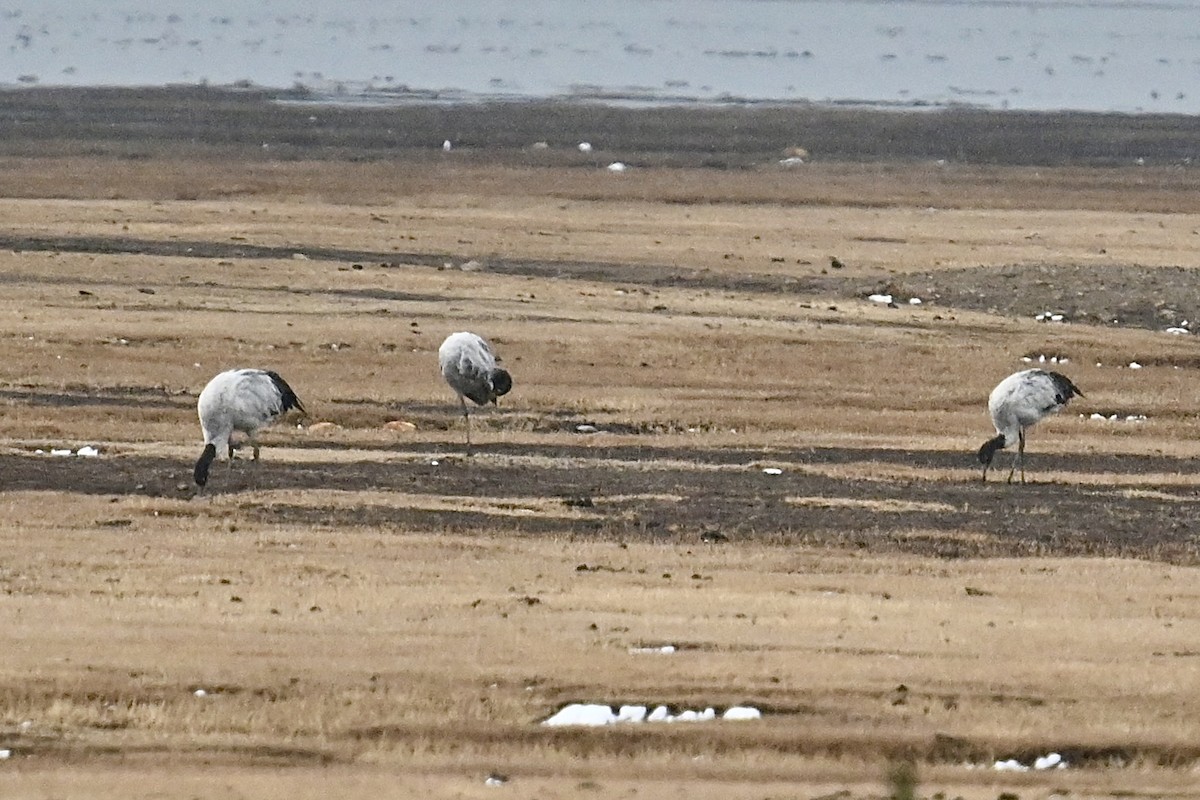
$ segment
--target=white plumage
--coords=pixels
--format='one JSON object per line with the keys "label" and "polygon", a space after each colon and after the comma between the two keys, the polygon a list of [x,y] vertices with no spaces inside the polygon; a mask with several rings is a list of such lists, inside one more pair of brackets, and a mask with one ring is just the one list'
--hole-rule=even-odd
{"label": "white plumage", "polygon": [[447,337],[439,348],[439,364],[442,376],[459,397],[466,426],[466,437],[468,452],[471,446],[469,416],[466,398],[481,406],[491,403],[496,405],[498,397],[508,393],[512,387],[511,375],[498,365],[499,360],[489,342],[480,336],[469,332],[456,332]]}
{"label": "white plumage", "polygon": [[205,447],[195,467],[194,480],[201,487],[207,483],[210,465],[219,451],[226,451],[229,458],[233,457],[232,434],[236,431],[245,432],[253,449],[253,460],[259,459],[260,448],[256,438],[256,431],[290,409],[305,411],[296,394],[278,373],[269,370],[249,369],[234,369],[220,373],[210,380],[200,394],[197,407],[204,438]]}
{"label": "white plumage", "polygon": [[1025,482],[1023,455],[1025,443],[1025,430],[1050,414],[1058,411],[1077,395],[1083,397],[1082,392],[1065,376],[1057,372],[1038,369],[1029,369],[1014,373],[1000,382],[990,394],[988,406],[990,415],[998,435],[984,443],[979,451],[979,459],[983,466],[983,481],[997,451],[1018,442],[1018,447],[1008,479],[1010,483],[1019,465],[1021,469],[1021,482]]}

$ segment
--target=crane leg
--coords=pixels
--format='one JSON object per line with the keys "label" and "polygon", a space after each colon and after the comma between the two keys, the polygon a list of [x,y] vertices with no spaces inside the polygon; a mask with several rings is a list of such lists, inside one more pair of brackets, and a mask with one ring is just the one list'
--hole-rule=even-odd
{"label": "crane leg", "polygon": [[1025,434],[1024,429],[1020,429],[1018,439],[1018,448],[1013,461],[1012,468],[1008,477],[1008,482],[1011,483],[1016,472],[1019,466],[1021,477],[1021,483],[1025,484],[1025,477],[1023,459],[1023,455],[1025,443]]}
{"label": "crane leg", "polygon": [[1018,454],[1020,463],[1021,483],[1024,484],[1026,483],[1024,468],[1024,461],[1023,456],[1025,444],[1025,433],[1024,429],[1021,429],[1019,435],[1019,445]]}
{"label": "crane leg", "polygon": [[[1007,483],[1012,483],[1015,474],[1017,469],[1020,458],[1020,446],[1014,454],[1009,474],[1007,478]],[[1020,440],[1020,433],[1019,438]]]}
{"label": "crane leg", "polygon": [[460,395],[460,402],[464,419],[466,442],[466,454],[471,455],[472,446],[471,443],[470,417],[468,408],[464,397]]}

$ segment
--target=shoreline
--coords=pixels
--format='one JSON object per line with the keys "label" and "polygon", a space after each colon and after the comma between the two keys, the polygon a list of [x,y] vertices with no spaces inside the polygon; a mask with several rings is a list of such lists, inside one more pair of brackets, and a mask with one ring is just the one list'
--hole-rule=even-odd
{"label": "shoreline", "polygon": [[222,156],[259,150],[255,158],[370,160],[439,152],[447,139],[454,148],[489,153],[503,160],[543,142],[561,151],[586,141],[596,147],[590,165],[603,155],[640,166],[695,166],[736,170],[777,161],[791,148],[803,148],[819,161],[877,163],[926,161],[998,166],[1190,166],[1200,155],[1200,117],[1190,115],[1005,111],[956,107],[910,109],[797,104],[625,106],[589,101],[529,100],[463,103],[410,101],[385,105],[330,103],[306,93],[239,87],[172,86],[137,88],[24,88],[0,91],[0,156],[154,153],[181,147],[216,148]]}

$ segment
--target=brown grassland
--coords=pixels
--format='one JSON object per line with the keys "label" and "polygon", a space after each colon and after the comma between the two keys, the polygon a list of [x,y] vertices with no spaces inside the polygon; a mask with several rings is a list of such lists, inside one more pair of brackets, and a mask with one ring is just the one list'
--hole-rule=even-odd
{"label": "brown grassland", "polygon": [[[1164,328],[1200,318],[1200,175],[1177,131],[1190,121],[818,110],[609,111],[555,107],[339,109],[180,89],[172,94],[16,92],[0,100],[0,743],[0,797],[20,797],[892,797],[1200,797],[1200,473],[1200,349]],[[263,460],[218,464],[203,495],[190,482],[200,443],[194,400],[209,376],[234,365],[279,369],[308,408],[263,433]],[[1027,485],[1003,483],[1008,463],[982,485],[973,452],[992,434],[984,406],[994,383],[1038,356],[1057,357],[1086,396],[1030,432]],[[473,416],[477,453],[466,457],[454,398],[435,370],[441,338],[463,328],[489,335],[515,378],[513,394]],[[547,729],[537,722],[568,701],[762,708],[762,721]],[[1068,770],[998,773],[994,760],[1063,753]],[[812,163],[780,167],[786,146],[808,146]],[[97,459],[37,453],[94,444]],[[679,648],[669,656],[630,651],[662,643]],[[892,773],[913,764],[913,793]],[[1065,314],[1061,324],[1034,321],[1043,310]],[[898,308],[866,300],[886,290]]]}

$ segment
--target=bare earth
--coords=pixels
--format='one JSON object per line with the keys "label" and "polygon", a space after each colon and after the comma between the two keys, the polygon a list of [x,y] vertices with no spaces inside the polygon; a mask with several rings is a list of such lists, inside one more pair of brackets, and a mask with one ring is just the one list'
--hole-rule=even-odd
{"label": "bare earth", "polygon": [[[36,92],[7,94],[0,103],[0,694],[0,791],[6,797],[368,796],[902,797],[909,763],[919,797],[1196,796],[1200,521],[1194,338],[1164,331],[1200,324],[1200,175],[1191,165],[1192,119],[763,108],[631,110],[549,106],[348,108],[277,103],[255,92]],[[237,365],[274,367],[297,389],[308,411],[265,432],[262,461],[217,465],[203,495],[190,482],[200,446],[194,399],[209,376]],[[1026,485],[1004,483],[1010,455],[983,485],[973,453],[990,434],[985,397],[1006,374],[1037,363],[1069,373],[1085,396],[1030,432]],[[463,454],[461,416],[436,371],[436,347],[449,332],[468,329],[490,336],[515,378],[514,393],[473,417],[477,454]],[[536,723],[568,701],[762,708],[763,721],[547,730]],[[1001,757],[1031,761],[1056,751],[1068,769],[1014,774],[990,768]],[[780,164],[794,146],[811,151],[804,164]],[[48,454],[96,445],[99,458]],[[673,644],[670,656],[635,650]]]}

